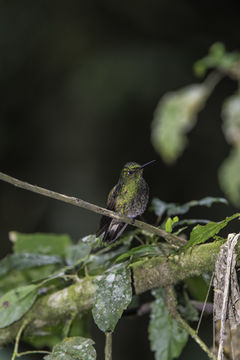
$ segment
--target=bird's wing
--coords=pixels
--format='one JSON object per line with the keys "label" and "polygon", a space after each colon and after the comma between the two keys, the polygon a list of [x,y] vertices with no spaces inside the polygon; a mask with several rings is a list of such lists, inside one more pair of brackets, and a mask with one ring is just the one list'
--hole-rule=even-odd
{"label": "bird's wing", "polygon": [[[110,192],[107,200],[107,204],[106,208],[109,210],[115,211],[116,199],[118,193],[119,187],[119,186],[117,183]],[[99,236],[105,231],[106,234],[112,220],[112,218],[104,215],[101,217],[100,224],[98,231],[96,233],[97,238]]]}

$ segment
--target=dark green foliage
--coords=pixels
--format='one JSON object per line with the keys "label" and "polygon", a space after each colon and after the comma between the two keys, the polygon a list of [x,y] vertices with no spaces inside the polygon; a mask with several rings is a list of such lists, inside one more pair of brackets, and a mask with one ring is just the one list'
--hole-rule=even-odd
{"label": "dark green foliage", "polygon": [[[181,89],[166,93],[160,100],[155,111],[152,126],[152,142],[155,149],[160,155],[166,163],[173,164],[186,148],[188,142],[187,133],[196,125],[199,113],[205,106],[206,102],[218,84],[224,77],[228,77],[237,84],[237,91],[223,102],[222,113],[223,124],[222,129],[227,142],[230,143],[233,148],[229,156],[223,161],[219,171],[219,183],[229,200],[238,208],[240,204],[240,173],[239,169],[240,159],[240,153],[239,149],[240,139],[240,95],[239,81],[240,79],[240,52],[227,52],[223,43],[215,43],[210,47],[208,55],[196,62],[194,66],[195,75],[202,77],[211,69],[210,73],[202,83],[188,85]],[[165,204],[158,204],[159,214],[163,209]],[[180,211],[184,212],[187,208],[183,207]]]}
{"label": "dark green foliage", "polygon": [[97,277],[96,281],[97,289],[95,294],[94,305],[92,311],[93,317],[95,322],[98,326],[103,332],[109,331],[113,331],[119,319],[121,318],[123,310],[131,303],[132,298],[131,275],[130,270],[121,265],[121,267],[117,266],[117,268],[105,273],[101,276]]}
{"label": "dark green foliage", "polygon": [[[104,332],[113,331],[124,310],[129,306],[132,300],[132,289],[131,268],[154,257],[173,255],[177,257],[188,248],[211,239],[232,220],[239,217],[239,213],[233,215],[218,223],[210,222],[203,226],[199,224],[197,220],[189,219],[181,220],[178,216],[184,215],[194,206],[210,206],[215,203],[226,203],[225,199],[208,197],[197,201],[190,201],[182,205],[173,203],[167,204],[158,199],[154,199],[152,208],[161,227],[166,229],[170,233],[177,229],[175,233],[189,231],[189,227],[197,223],[191,232],[190,239],[185,247],[178,249],[174,249],[156,236],[141,230],[137,229],[122,236],[116,243],[106,246],[99,239],[92,235],[86,236],[74,245],[67,235],[11,233],[11,238],[14,242],[14,253],[1,260],[0,267],[0,292],[2,296],[0,300],[0,328],[7,327],[23,317],[31,308],[38,296],[44,296],[45,293],[52,292],[51,297],[59,290],[63,290],[70,285],[91,277],[93,286],[95,287],[92,308],[92,316],[98,327]],[[34,332],[23,334],[24,340],[37,348],[48,347],[53,347],[53,352],[44,359],[49,360],[59,360],[63,355],[65,359],[95,359],[96,355],[89,333],[90,310],[84,314],[73,313],[73,317],[55,324],[43,326],[40,334]],[[178,323],[168,312],[165,302],[164,294],[161,290],[153,291],[155,298],[153,303],[149,331],[149,337],[156,359],[170,360],[179,356],[187,340],[188,336]],[[197,321],[198,314],[191,304],[190,297],[197,300],[203,300],[202,294],[207,292],[207,286],[201,276],[200,281],[189,279],[184,282],[184,299],[179,302],[178,310],[187,321]],[[144,244],[135,246],[135,238]],[[184,222],[185,228],[180,227]],[[80,297],[85,294],[78,293]],[[142,305],[138,303],[133,307]]]}
{"label": "dark green foliage", "polygon": [[179,356],[188,339],[188,334],[169,313],[166,305],[165,300],[164,291],[160,290],[152,292],[156,300],[152,304],[152,309],[150,318],[149,331],[149,337],[151,346],[151,350],[155,352],[155,360],[170,360]]}
{"label": "dark green foliage", "polygon": [[38,287],[35,285],[28,285],[11,290],[4,295],[0,299],[0,328],[3,328],[11,324],[21,318],[31,307],[36,299],[38,292]]}
{"label": "dark green foliage", "polygon": [[192,231],[190,235],[190,239],[186,245],[186,249],[192,246],[194,246],[203,243],[214,236],[214,235],[218,234],[220,230],[224,228],[229,222],[235,219],[240,216],[240,214],[236,213],[230,217],[228,217],[224,220],[220,222],[210,222],[204,226],[200,225],[195,226]]}

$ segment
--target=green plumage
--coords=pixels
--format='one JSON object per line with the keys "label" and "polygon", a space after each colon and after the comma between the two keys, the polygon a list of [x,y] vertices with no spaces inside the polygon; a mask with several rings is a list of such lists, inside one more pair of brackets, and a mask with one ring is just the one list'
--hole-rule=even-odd
{"label": "green plumage", "polygon": [[[107,203],[107,209],[111,210],[134,219],[136,216],[141,215],[145,210],[148,202],[149,194],[148,186],[143,177],[143,167],[135,162],[129,162],[122,169],[118,182],[109,193]],[[104,232],[103,241],[110,242],[115,242],[127,226],[128,225],[106,216],[102,216],[99,229],[95,235],[99,236]]]}

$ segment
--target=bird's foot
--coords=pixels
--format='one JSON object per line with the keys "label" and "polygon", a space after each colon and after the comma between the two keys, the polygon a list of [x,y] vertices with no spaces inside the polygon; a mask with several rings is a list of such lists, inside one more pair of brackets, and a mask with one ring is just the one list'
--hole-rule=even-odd
{"label": "bird's foot", "polygon": [[135,221],[135,218],[130,216],[128,216],[131,220],[131,225],[134,225]]}

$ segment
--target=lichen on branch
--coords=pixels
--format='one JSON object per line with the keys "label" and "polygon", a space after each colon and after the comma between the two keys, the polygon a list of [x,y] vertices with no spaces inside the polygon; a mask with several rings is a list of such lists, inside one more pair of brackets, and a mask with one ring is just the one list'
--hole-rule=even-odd
{"label": "lichen on branch", "polygon": [[[151,289],[171,284],[173,285],[184,279],[210,271],[214,269],[216,258],[223,241],[216,241],[211,243],[200,245],[182,252],[177,255],[171,255],[167,257],[162,255],[142,262],[136,263],[131,266],[133,278],[132,286],[136,294],[142,293]],[[76,281],[71,285],[55,292],[47,293],[41,296],[27,313],[18,321],[7,327],[0,330],[0,347],[12,341],[15,337],[23,321],[28,320],[29,324],[26,328],[25,333],[27,335],[40,330],[44,327],[59,324],[72,316],[72,313],[80,314],[92,308],[94,296],[96,289],[94,283],[95,277],[86,277]]]}

